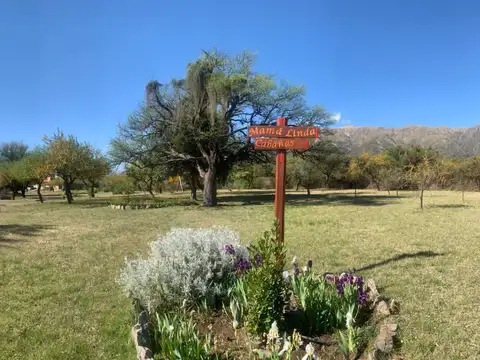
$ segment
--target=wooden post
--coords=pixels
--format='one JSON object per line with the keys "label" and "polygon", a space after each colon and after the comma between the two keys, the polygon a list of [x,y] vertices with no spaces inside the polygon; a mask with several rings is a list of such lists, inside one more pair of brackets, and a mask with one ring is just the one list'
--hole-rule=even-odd
{"label": "wooden post", "polygon": [[286,150],[309,150],[309,142],[308,138],[318,138],[319,133],[318,128],[309,126],[287,126],[287,119],[280,117],[277,120],[277,126],[267,125],[256,125],[248,126],[248,130],[247,141],[249,142],[251,138],[256,138],[254,150],[269,150],[276,151],[276,168],[275,191],[275,199],[274,212],[279,226],[278,233],[278,242],[284,242],[284,223],[285,201],[286,173]]}
{"label": "wooden post", "polygon": [[[284,242],[284,223],[285,201],[286,172],[286,150],[278,150],[276,154],[276,169],[275,192],[275,201],[274,206],[275,212],[275,216],[278,222],[279,227],[278,238],[278,242]],[[286,126],[287,122],[285,118],[279,117],[277,120],[277,126]]]}

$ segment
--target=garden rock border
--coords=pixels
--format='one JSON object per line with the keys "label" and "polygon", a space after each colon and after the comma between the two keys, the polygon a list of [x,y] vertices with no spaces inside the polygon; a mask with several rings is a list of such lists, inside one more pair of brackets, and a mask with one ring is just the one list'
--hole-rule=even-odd
{"label": "garden rock border", "polygon": [[368,356],[368,360],[385,360],[392,359],[397,335],[398,325],[392,315],[399,313],[400,307],[398,301],[391,299],[387,305],[387,299],[379,294],[375,282],[371,279],[366,280],[367,303],[370,304],[370,309],[373,310],[374,318],[378,326],[378,333],[373,343],[372,349]]}
{"label": "garden rock border", "polygon": [[155,206],[153,205],[148,204],[142,205],[117,205],[111,204],[110,206],[112,209],[129,210],[147,209],[151,208],[155,208]]}
{"label": "garden rock border", "polygon": [[148,314],[143,310],[140,314],[138,323],[132,327],[131,333],[133,342],[137,352],[137,360],[153,360],[153,354],[149,346],[148,341],[149,337],[148,330]]}

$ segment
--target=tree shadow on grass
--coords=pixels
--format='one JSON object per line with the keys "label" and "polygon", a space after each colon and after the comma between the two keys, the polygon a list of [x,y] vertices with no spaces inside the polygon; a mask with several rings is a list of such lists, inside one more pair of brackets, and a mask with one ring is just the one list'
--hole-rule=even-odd
{"label": "tree shadow on grass", "polygon": [[[382,195],[359,195],[356,197],[352,194],[337,194],[333,193],[317,194],[290,194],[286,193],[286,204],[289,206],[302,206],[333,205],[346,205],[369,206],[383,206],[396,202],[400,199],[396,196]],[[224,194],[218,196],[218,202],[223,205],[259,205],[272,204],[274,201],[274,192],[268,193],[233,193],[225,196]]]}
{"label": "tree shadow on grass", "polygon": [[430,250],[428,251],[421,251],[410,253],[405,253],[399,254],[387,259],[374,263],[359,267],[354,267],[346,272],[356,272],[370,270],[382,266],[386,265],[390,263],[399,261],[412,258],[431,258],[445,255],[445,253],[438,253]]}
{"label": "tree shadow on grass", "polygon": [[0,225],[0,246],[8,246],[17,243],[24,242],[26,241],[25,237],[29,237],[28,238],[41,235],[43,231],[54,228],[54,226],[46,225],[31,225],[9,224]]}
{"label": "tree shadow on grass", "polygon": [[432,205],[427,205],[424,207],[431,208],[446,208],[444,209],[453,208],[466,208],[471,207],[470,205],[462,204],[430,204]]}

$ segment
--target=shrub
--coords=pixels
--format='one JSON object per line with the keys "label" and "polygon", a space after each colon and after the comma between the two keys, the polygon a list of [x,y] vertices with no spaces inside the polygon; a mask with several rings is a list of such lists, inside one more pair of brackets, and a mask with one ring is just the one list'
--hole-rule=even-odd
{"label": "shrub", "polygon": [[259,240],[257,245],[253,245],[249,247],[249,251],[251,258],[252,268],[245,276],[245,287],[247,303],[246,318],[247,328],[251,333],[260,335],[268,331],[272,323],[275,322],[280,325],[283,320],[283,313],[287,298],[286,293],[286,285],[283,275],[283,265],[285,258],[285,248],[283,243],[278,242],[278,237],[277,226],[273,230],[264,233],[263,237]]}
{"label": "shrub", "polygon": [[[149,259],[127,260],[125,266],[120,275],[119,282],[129,296],[140,301],[141,305],[150,311],[159,308],[163,311],[184,306],[205,305],[210,308],[218,306],[227,293],[228,286],[231,281],[235,263],[247,254],[246,248],[239,244],[239,234],[225,228],[211,228],[209,229],[174,229],[158,240],[151,244],[151,253]],[[231,248],[233,252],[227,251]]]}
{"label": "shrub", "polygon": [[135,192],[135,187],[133,184],[129,183],[115,183],[117,184],[112,184],[110,188],[112,194],[117,195],[123,194],[127,195],[134,194]]}

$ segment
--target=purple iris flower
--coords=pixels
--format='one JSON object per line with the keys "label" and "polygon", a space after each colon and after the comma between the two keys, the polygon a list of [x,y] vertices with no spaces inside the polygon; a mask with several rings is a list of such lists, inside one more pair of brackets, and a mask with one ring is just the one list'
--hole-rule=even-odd
{"label": "purple iris flower", "polygon": [[362,290],[364,289],[359,289],[357,295],[357,300],[358,304],[362,305],[362,306],[366,304],[366,293]]}
{"label": "purple iris flower", "polygon": [[235,254],[235,250],[233,245],[231,244],[228,244],[224,245],[224,250],[226,254],[230,254],[231,255]]}
{"label": "purple iris flower", "polygon": [[339,281],[339,283],[338,281],[336,285],[338,296],[343,295],[344,289],[343,283]]}
{"label": "purple iris flower", "polygon": [[354,277],[353,284],[358,286],[359,288],[363,288],[363,277]]}
{"label": "purple iris flower", "polygon": [[244,272],[250,269],[251,268],[251,264],[249,260],[245,259],[241,259],[236,263],[235,267],[238,272]]}
{"label": "purple iris flower", "polygon": [[300,272],[300,268],[299,270],[298,266],[294,268],[294,274],[295,276],[299,276]]}

